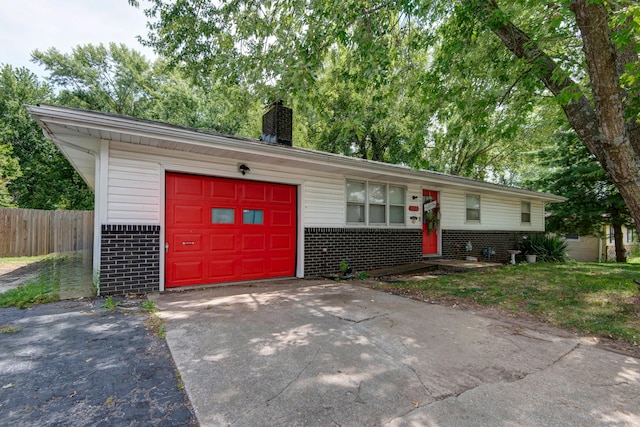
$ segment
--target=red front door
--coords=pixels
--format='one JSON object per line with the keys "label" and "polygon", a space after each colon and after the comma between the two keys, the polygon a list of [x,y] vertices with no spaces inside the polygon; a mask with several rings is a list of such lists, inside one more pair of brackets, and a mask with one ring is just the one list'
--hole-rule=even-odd
{"label": "red front door", "polygon": [[210,283],[293,276],[295,271],[296,235],[296,187],[288,185],[170,173],[166,174],[166,219],[165,236],[167,245],[165,255],[165,287],[171,287]]}
{"label": "red front door", "polygon": [[423,221],[422,225],[423,231],[423,255],[438,255],[438,236],[440,231],[439,224],[439,194],[437,191],[427,190],[423,190],[422,205],[422,213]]}

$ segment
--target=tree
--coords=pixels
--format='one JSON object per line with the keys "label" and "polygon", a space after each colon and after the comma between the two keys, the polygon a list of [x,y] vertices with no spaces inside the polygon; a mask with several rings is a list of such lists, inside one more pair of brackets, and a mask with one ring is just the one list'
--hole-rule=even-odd
{"label": "tree", "polygon": [[56,101],[67,106],[96,110],[140,117],[148,110],[151,103],[149,89],[154,86],[151,64],[139,53],[121,44],[111,43],[108,48],[103,45],[81,45],[74,47],[70,54],[63,54],[54,47],[43,52],[38,50],[32,53],[32,60],[50,72],[49,79],[50,83],[60,89]]}
{"label": "tree", "polygon": [[547,219],[547,230],[561,234],[570,233],[602,236],[603,227],[609,225],[613,227],[617,262],[626,262],[626,257],[621,226],[630,226],[631,216],[620,194],[607,177],[605,172],[595,158],[581,142],[574,132],[565,131],[555,135],[553,144],[542,150],[537,155],[540,162],[539,174],[531,179],[538,190],[564,195],[568,200],[564,202],[550,204],[547,209],[551,214]]}
{"label": "tree", "polygon": [[[0,142],[0,207],[16,207],[8,187],[12,181],[20,177],[21,174],[18,161],[12,155],[12,146],[6,143]],[[3,128],[0,132],[4,132]],[[2,137],[0,137],[0,141],[2,141]]]}
{"label": "tree", "polygon": [[15,69],[8,65],[3,65],[0,72],[0,147],[4,147],[2,151],[11,158],[6,161],[7,169],[3,168],[2,179],[9,181],[6,185],[9,195],[4,197],[11,205],[24,208],[49,209],[90,209],[93,204],[93,196],[91,192],[53,143],[44,137],[42,130],[30,117],[24,107],[25,104],[36,104],[42,102],[50,102],[53,98],[52,88],[38,80],[37,76],[25,68]]}
{"label": "tree", "polygon": [[44,52],[36,50],[32,55],[34,61],[43,66],[50,73],[49,80],[58,91],[56,102],[67,106],[132,116],[145,119],[165,121],[173,124],[191,127],[201,127],[228,133],[256,135],[259,128],[247,126],[248,112],[258,110],[257,104],[246,95],[246,91],[233,85],[227,87],[216,80],[203,77],[188,80],[180,70],[169,69],[163,60],[151,62],[138,52],[120,44],[111,43],[107,48],[103,45],[79,45],[73,48],[71,53],[65,54],[52,47]]}
{"label": "tree", "polygon": [[[503,2],[501,6],[494,0],[433,1],[421,3],[405,0],[386,2],[359,0],[325,1],[262,2],[244,1],[203,3],[193,0],[177,2],[153,0],[146,12],[151,19],[148,43],[170,59],[173,64],[181,64],[197,72],[210,74],[257,86],[268,86],[275,93],[300,92],[312,84],[329,51],[339,44],[360,52],[376,75],[381,76],[391,69],[384,47],[385,42],[409,28],[419,28],[423,36],[412,39],[418,49],[425,49],[437,32],[456,40],[459,51],[465,51],[467,41],[475,38],[491,42],[496,36],[513,56],[503,66],[523,72],[525,77],[512,81],[513,86],[527,91],[530,96],[552,95],[562,108],[569,124],[599,162],[626,202],[636,223],[640,227],[640,128],[637,123],[639,90],[638,37],[640,6],[633,1],[583,0],[562,1],[557,4],[546,2]],[[476,71],[476,78],[484,75],[496,57],[487,57],[483,66]],[[562,42],[567,40],[577,40],[576,48]],[[419,67],[430,68],[428,62]]]}
{"label": "tree", "polygon": [[572,12],[581,36],[589,88],[580,85],[562,65],[543,50],[537,42],[515,25],[494,0],[478,1],[469,0],[464,3],[475,10],[488,27],[516,57],[530,65],[534,74],[559,101],[570,125],[601,165],[624,199],[635,221],[636,227],[640,227],[640,130],[637,107],[632,102],[637,96],[640,82],[636,81],[638,64],[638,40],[640,25],[640,9],[635,2],[619,2],[574,0],[563,6],[553,7],[555,13],[560,14],[560,9],[566,7]]}

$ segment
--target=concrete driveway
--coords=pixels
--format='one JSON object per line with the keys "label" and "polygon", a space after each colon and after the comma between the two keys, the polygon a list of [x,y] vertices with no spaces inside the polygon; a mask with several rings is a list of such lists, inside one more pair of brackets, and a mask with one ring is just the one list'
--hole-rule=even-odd
{"label": "concrete driveway", "polygon": [[228,287],[153,296],[166,320],[166,337],[201,426],[610,426],[640,426],[640,360],[590,346],[586,341],[531,329],[465,311],[414,301],[346,283],[300,281],[249,287]]}

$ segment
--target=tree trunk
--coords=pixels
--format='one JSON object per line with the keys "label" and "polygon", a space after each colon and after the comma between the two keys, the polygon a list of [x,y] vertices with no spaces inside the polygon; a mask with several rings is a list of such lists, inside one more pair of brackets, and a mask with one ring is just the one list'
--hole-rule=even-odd
{"label": "tree trunk", "polygon": [[626,263],[626,250],[624,246],[622,227],[620,224],[614,224],[612,225],[614,232],[614,242],[615,246],[616,262],[621,263]]}
{"label": "tree trunk", "polygon": [[576,21],[581,32],[595,106],[595,109],[573,80],[527,35],[504,17],[495,0],[462,0],[467,4],[475,6],[480,18],[514,55],[528,62],[543,84],[556,96],[567,92],[573,94],[572,100],[562,106],[570,124],[601,165],[624,199],[640,232],[640,164],[631,142],[640,141],[636,132],[640,132],[638,126],[626,122],[624,106],[621,97],[618,67],[618,54],[610,39],[609,21],[605,5],[585,0],[574,0],[570,7],[576,17]]}

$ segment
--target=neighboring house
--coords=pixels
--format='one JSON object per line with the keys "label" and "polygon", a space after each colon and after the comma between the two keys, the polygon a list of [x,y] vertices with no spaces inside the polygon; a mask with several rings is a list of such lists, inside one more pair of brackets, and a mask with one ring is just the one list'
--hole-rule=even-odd
{"label": "neighboring house", "polygon": [[155,291],[184,286],[283,277],[315,277],[339,272],[341,260],[349,260],[355,272],[419,261],[425,257],[460,258],[471,256],[487,261],[508,262],[508,249],[514,249],[526,234],[544,232],[544,204],[562,201],[562,197],[437,173],[306,149],[291,146],[291,110],[274,103],[263,119],[263,142],[128,117],[51,105],[27,106],[29,112],[95,192],[94,270],[99,273],[102,295]]}
{"label": "neighboring house", "polygon": [[[605,225],[603,228],[603,237],[591,236],[586,236],[570,233],[564,235],[567,246],[567,253],[570,258],[578,261],[591,262],[616,261],[614,235],[613,225]],[[639,247],[638,236],[636,230],[633,226],[622,226],[623,240],[627,256],[629,256],[638,251]]]}

